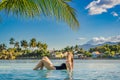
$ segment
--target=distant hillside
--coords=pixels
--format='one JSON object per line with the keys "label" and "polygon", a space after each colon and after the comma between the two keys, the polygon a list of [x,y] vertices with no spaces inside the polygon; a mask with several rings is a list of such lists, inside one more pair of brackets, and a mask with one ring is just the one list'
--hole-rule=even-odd
{"label": "distant hillside", "polygon": [[95,46],[97,45],[85,44],[83,45],[79,45],[79,47],[85,49],[85,50],[89,50],[91,48],[97,47]]}
{"label": "distant hillside", "polygon": [[85,50],[89,50],[90,48],[94,48],[98,46],[101,46],[106,44],[113,45],[118,44],[118,42],[106,42],[104,43],[95,45],[89,44],[79,45],[79,47],[85,49]]}
{"label": "distant hillside", "polygon": [[97,37],[93,38],[86,43],[87,44],[96,45],[103,44],[107,44],[105,43],[110,44],[112,44],[120,42],[120,35],[116,35],[118,36],[106,37]]}
{"label": "distant hillside", "polygon": [[86,50],[91,49],[89,48],[93,48],[97,46],[101,46],[105,44],[114,45],[114,44],[118,44],[119,41],[120,43],[120,35],[116,35],[118,36],[106,37],[108,38],[104,37],[97,37],[93,38],[86,43],[87,44],[80,45],[78,46],[85,49]]}

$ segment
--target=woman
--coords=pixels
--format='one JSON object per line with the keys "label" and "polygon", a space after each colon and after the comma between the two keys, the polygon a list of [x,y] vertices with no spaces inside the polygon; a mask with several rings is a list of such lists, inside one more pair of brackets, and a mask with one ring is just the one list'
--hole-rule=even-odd
{"label": "woman", "polygon": [[48,57],[43,57],[41,61],[37,64],[33,70],[36,70],[41,69],[42,71],[43,67],[44,67],[48,69],[49,70],[64,70],[65,69],[71,71],[73,70],[73,54],[71,52],[67,52],[65,53],[64,53],[66,57],[66,63],[63,63],[59,66],[54,66]]}

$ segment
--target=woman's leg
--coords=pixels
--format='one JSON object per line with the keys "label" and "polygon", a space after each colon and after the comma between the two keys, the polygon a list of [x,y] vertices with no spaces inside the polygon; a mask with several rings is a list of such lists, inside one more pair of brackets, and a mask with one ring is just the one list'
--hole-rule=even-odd
{"label": "woman's leg", "polygon": [[55,70],[55,68],[52,63],[49,59],[48,57],[43,57],[41,61],[38,63],[34,69],[35,70],[39,69],[37,68],[43,69],[44,65],[46,69],[47,68],[49,70]]}
{"label": "woman's leg", "polygon": [[42,70],[44,66],[42,60],[40,61],[39,62],[35,67],[33,70],[38,70],[40,68]]}
{"label": "woman's leg", "polygon": [[43,57],[42,61],[45,68],[47,68],[49,70],[55,70],[55,67],[54,66],[48,57],[44,56],[46,57]]}

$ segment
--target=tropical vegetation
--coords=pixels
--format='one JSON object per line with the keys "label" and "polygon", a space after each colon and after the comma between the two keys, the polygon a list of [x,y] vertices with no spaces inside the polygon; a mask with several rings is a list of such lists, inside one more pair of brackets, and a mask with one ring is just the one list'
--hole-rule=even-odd
{"label": "tropical vegetation", "polygon": [[85,50],[84,49],[79,47],[79,45],[74,45],[76,46],[68,46],[61,50],[63,52],[70,51],[74,53],[74,55],[76,54],[80,55],[78,54],[82,54],[82,55],[87,57],[91,57],[91,53],[89,51]]}
{"label": "tropical vegetation", "polygon": [[120,55],[120,42],[117,44],[112,45],[106,44],[102,46],[99,46],[94,48],[90,48],[89,52],[99,51],[100,53],[104,53],[103,56],[104,57],[114,57],[116,55]]}
{"label": "tropical vegetation", "polygon": [[[17,41],[13,38],[10,38],[9,43],[10,44],[9,47],[7,46],[3,43],[0,44],[0,59],[36,59],[40,58],[44,56],[48,56],[52,58],[51,55],[52,54],[48,49],[47,50],[48,46],[47,44],[40,41],[38,41],[34,38],[33,38],[29,41],[25,40]],[[92,58],[92,53],[97,51],[101,53],[102,55],[99,56],[102,58],[116,58],[114,57],[118,55],[119,57],[120,55],[120,43],[116,44],[113,45],[107,44],[100,46],[94,47],[96,48],[91,48],[88,50],[84,50],[84,49],[79,47],[79,45],[72,46],[68,46],[60,50],[55,50],[55,49],[53,50],[54,54],[55,57],[58,58],[56,57],[60,58],[64,58],[64,57],[63,53],[69,51],[73,52],[75,56],[76,55],[82,55],[82,57],[87,58]]]}
{"label": "tropical vegetation", "polygon": [[66,22],[72,29],[75,29],[79,27],[79,23],[76,17],[76,15],[75,10],[68,4],[73,0],[1,0],[0,3],[0,12],[4,13],[8,15],[13,15],[19,17],[23,16],[21,17],[31,18],[37,17],[37,18],[42,15],[42,16],[44,15],[46,17],[51,17],[55,19],[55,20],[62,21]]}
{"label": "tropical vegetation", "polygon": [[88,50],[84,50],[84,49],[79,47],[79,45],[72,46],[68,46],[61,50],[57,50],[54,52],[62,52],[63,53],[67,51],[71,51],[75,54],[74,55],[82,56],[84,58],[92,58],[94,52],[98,52],[100,53],[95,55],[98,55],[97,58],[115,58],[119,57],[120,59],[120,41],[118,44],[114,44],[114,45],[107,44],[100,46],[94,47],[96,48],[91,48]]}
{"label": "tropical vegetation", "polygon": [[21,40],[20,42],[14,40],[16,39],[12,38],[9,40],[10,47],[8,47],[3,43],[4,44],[0,44],[0,59],[14,59],[18,58],[16,59],[23,58],[39,58],[43,56],[49,56],[49,51],[47,49],[48,45],[45,43],[41,43],[43,42],[38,41],[34,38],[32,38],[29,42],[25,40]]}

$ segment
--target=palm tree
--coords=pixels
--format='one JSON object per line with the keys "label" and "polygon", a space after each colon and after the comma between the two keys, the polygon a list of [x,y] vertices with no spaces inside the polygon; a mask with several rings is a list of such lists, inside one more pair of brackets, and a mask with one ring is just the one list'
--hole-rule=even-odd
{"label": "palm tree", "polygon": [[71,51],[74,51],[74,47],[72,46],[70,47]]}
{"label": "palm tree", "polygon": [[34,38],[33,37],[30,41],[30,47],[32,47],[34,49],[37,45],[36,39]]}
{"label": "palm tree", "polygon": [[37,46],[39,49],[40,51],[42,48],[42,44],[43,43],[39,42],[38,41]]}
{"label": "palm tree", "polygon": [[19,48],[19,42],[15,42],[14,46],[15,48]]}
{"label": "palm tree", "polygon": [[14,43],[15,39],[14,38],[10,38],[9,42],[10,40],[9,44],[11,45],[14,45],[15,41]]}
{"label": "palm tree", "polygon": [[54,16],[56,20],[60,21],[64,21],[73,29],[75,29],[79,27],[79,23],[76,17],[76,15],[75,11],[68,3],[72,1],[73,0],[2,0],[0,3],[0,11],[7,11],[5,12],[9,15],[10,14],[16,15],[14,16],[18,16],[33,17],[31,18],[38,16],[42,15],[41,14],[48,17],[49,15],[49,17],[53,17]]}
{"label": "palm tree", "polygon": [[45,50],[47,50],[48,45],[45,43],[43,45],[42,43],[42,48]]}
{"label": "palm tree", "polygon": [[6,45],[4,44],[0,44],[0,51],[5,50],[6,49]]}
{"label": "palm tree", "polygon": [[77,52],[81,54],[85,53],[85,50],[83,48],[79,48],[81,49]]}
{"label": "palm tree", "polygon": [[70,46],[68,46],[64,48],[64,52],[68,51],[72,51],[71,50]]}
{"label": "palm tree", "polygon": [[79,51],[79,46],[77,45],[75,45],[74,49],[75,47],[75,51]]}
{"label": "palm tree", "polygon": [[28,46],[28,44],[26,40],[22,40],[21,43],[21,48],[22,46],[25,50]]}

